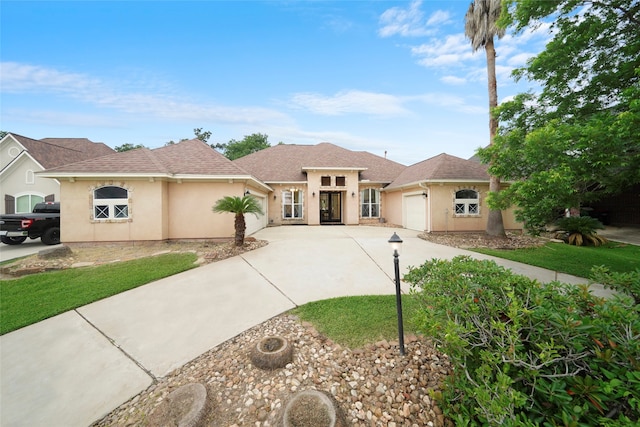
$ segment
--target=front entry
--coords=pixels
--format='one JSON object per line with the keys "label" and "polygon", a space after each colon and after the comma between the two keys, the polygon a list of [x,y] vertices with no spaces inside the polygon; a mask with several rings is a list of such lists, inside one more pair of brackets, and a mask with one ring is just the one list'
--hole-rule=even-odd
{"label": "front entry", "polygon": [[320,192],[320,224],[342,223],[341,215],[342,211],[342,192]]}

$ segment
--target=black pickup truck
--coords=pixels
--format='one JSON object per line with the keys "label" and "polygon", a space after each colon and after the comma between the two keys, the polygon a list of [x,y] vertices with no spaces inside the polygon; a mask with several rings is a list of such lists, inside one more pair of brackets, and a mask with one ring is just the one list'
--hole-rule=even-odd
{"label": "black pickup truck", "polygon": [[0,240],[4,243],[10,245],[17,245],[23,243],[28,238],[34,239],[41,238],[42,243],[50,245],[60,244],[60,206],[59,202],[46,202],[36,204],[31,214],[9,214],[0,216]]}

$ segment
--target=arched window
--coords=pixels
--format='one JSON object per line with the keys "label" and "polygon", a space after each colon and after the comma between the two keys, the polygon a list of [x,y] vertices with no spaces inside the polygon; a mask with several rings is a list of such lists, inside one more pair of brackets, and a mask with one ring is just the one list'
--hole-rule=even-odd
{"label": "arched window", "polygon": [[15,213],[27,213],[32,212],[34,206],[38,203],[45,202],[44,197],[36,194],[26,194],[15,197]]}
{"label": "arched window", "polygon": [[125,219],[129,218],[128,199],[129,198],[127,189],[117,186],[104,186],[94,190],[93,195],[93,205],[94,219],[98,220],[119,219]]}
{"label": "arched window", "polygon": [[454,211],[456,215],[479,215],[479,194],[476,190],[464,189],[456,192],[455,194]]}
{"label": "arched window", "polygon": [[362,218],[378,218],[380,215],[380,190],[373,188],[369,188],[361,191],[360,193],[361,215]]}

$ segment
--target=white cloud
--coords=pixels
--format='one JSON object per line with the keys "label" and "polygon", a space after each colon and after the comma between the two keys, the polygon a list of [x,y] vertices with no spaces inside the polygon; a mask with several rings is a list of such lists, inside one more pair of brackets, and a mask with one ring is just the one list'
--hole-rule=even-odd
{"label": "white cloud", "polygon": [[454,66],[471,59],[475,56],[470,45],[466,40],[463,34],[453,34],[448,36],[443,39],[432,39],[429,43],[425,43],[411,48],[411,53],[415,56],[419,57],[418,63],[428,68],[435,67]]}
{"label": "white cloud", "polygon": [[383,117],[400,116],[406,116],[418,114],[408,105],[418,103],[470,114],[485,113],[487,108],[467,104],[463,98],[445,93],[429,93],[405,96],[349,90],[340,92],[332,96],[327,96],[318,94],[302,93],[294,95],[289,102],[312,113],[327,116],[335,116],[349,114],[363,114]]}
{"label": "white cloud", "polygon": [[439,80],[446,84],[453,85],[462,85],[467,83],[467,79],[465,78],[458,77],[456,76],[448,75],[443,77]]}
{"label": "white cloud", "polygon": [[275,110],[259,107],[232,107],[221,105],[199,104],[176,97],[160,93],[124,92],[119,88],[126,87],[125,81],[112,84],[78,73],[67,73],[48,68],[12,62],[2,62],[0,66],[0,86],[3,92],[14,93],[27,93],[36,92],[40,94],[49,93],[66,97],[99,108],[104,108],[129,115],[134,114],[166,120],[178,120],[201,121],[208,120],[226,123],[259,123],[273,121],[289,121],[288,116]]}
{"label": "white cloud", "polygon": [[435,25],[446,24],[450,22],[451,22],[451,17],[449,12],[438,10],[431,15],[427,21],[427,25],[432,26],[430,25]]}
{"label": "white cloud", "polygon": [[317,114],[326,115],[339,115],[349,113],[357,113],[381,116],[394,116],[407,114],[408,112],[402,105],[401,99],[392,95],[352,90],[340,92],[332,96],[310,93],[300,93],[296,94],[291,98],[290,102],[297,106]]}
{"label": "white cloud", "polygon": [[423,11],[421,10],[422,0],[415,0],[410,3],[409,8],[393,7],[383,12],[379,19],[380,28],[377,33],[382,37],[389,37],[395,35],[399,35],[405,37],[417,37],[431,35],[435,33],[437,26],[451,22],[449,12],[438,10],[426,19]]}

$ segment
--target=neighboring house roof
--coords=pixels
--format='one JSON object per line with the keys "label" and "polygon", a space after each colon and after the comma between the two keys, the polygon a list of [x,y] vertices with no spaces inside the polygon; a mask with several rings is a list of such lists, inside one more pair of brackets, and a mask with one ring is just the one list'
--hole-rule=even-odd
{"label": "neighboring house roof", "polygon": [[81,176],[132,176],[171,177],[175,178],[186,177],[212,178],[219,177],[235,177],[252,178],[249,173],[200,140],[194,139],[155,149],[143,148],[115,153],[110,155],[49,169],[39,175],[48,177]]}
{"label": "neighboring house roof", "polygon": [[102,143],[95,143],[85,138],[48,138],[40,140],[36,140],[12,133],[11,134],[20,144],[24,146],[30,156],[46,169],[57,167],[66,164],[106,155],[114,153],[114,150]]}
{"label": "neighboring house roof", "polygon": [[305,171],[315,169],[353,169],[362,171],[360,179],[373,182],[390,183],[406,166],[367,152],[356,152],[342,148],[330,143],[325,142],[315,145],[279,144],[234,160],[234,163],[245,169],[264,182],[270,183],[281,182],[297,182],[306,181]]}
{"label": "neighboring house roof", "polygon": [[434,181],[438,182],[449,181],[481,181],[485,182],[489,180],[486,166],[478,162],[472,160],[468,160],[442,153],[434,157],[407,167],[387,188],[390,189],[403,187],[421,182]]}

